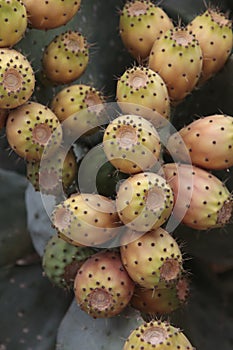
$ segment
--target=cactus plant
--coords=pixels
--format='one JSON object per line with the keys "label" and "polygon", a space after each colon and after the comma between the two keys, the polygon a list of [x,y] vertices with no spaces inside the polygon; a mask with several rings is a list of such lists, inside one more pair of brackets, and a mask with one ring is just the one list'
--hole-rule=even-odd
{"label": "cactus plant", "polygon": [[[19,89],[14,75],[8,74],[8,87],[11,91],[10,96],[1,83],[1,101],[8,100],[0,108],[4,108],[4,112],[1,116],[0,154],[1,180],[0,196],[2,205],[1,212],[1,256],[2,316],[0,340],[0,349],[76,350],[77,344],[83,350],[116,350],[123,349],[126,340],[134,329],[146,321],[155,322],[151,315],[138,313],[129,305],[121,314],[107,319],[94,319],[82,311],[70,294],[62,292],[43,276],[41,267],[44,248],[51,236],[57,234],[50,219],[52,210],[81,189],[82,181],[66,192],[58,196],[44,194],[34,190],[32,186],[26,179],[27,164],[24,158],[20,158],[10,145],[5,135],[5,119],[18,108],[12,102],[22,102],[39,103],[47,107],[51,107],[51,101],[62,88],[60,83],[53,83],[43,75],[42,59],[43,54],[54,37],[68,31],[78,31],[88,39],[90,53],[88,64],[84,73],[71,84],[90,85],[102,92],[108,102],[115,103],[113,108],[106,109],[107,124],[122,114],[121,105],[116,96],[117,81],[127,70],[135,66],[148,69],[148,60],[137,55],[133,57],[124,45],[119,29],[120,15],[124,5],[121,0],[97,1],[68,1],[50,0],[46,2],[23,0],[24,6],[31,3],[41,24],[40,28],[33,25],[33,15],[27,7],[28,27],[19,41],[11,48],[0,50],[14,50],[25,57],[34,72],[30,82],[36,81],[34,88],[23,78]],[[188,272],[190,279],[190,297],[184,308],[162,316],[161,322],[170,320],[172,326],[183,330],[192,345],[186,345],[201,350],[217,348],[228,350],[232,348],[231,322],[232,316],[232,222],[228,211],[230,222],[226,225],[206,230],[199,230],[177,222],[176,228],[172,233],[174,240],[180,243],[184,252],[183,269]],[[217,52],[224,60],[224,65],[207,80],[200,80],[194,88],[184,93],[181,100],[172,97],[170,115],[165,128],[158,129],[161,145],[159,163],[177,162],[171,153],[172,146],[166,151],[166,141],[170,137],[169,126],[178,131],[202,116],[221,114],[232,116],[233,111],[232,94],[232,80],[233,60],[231,44],[227,49],[227,56],[219,53],[224,40],[219,43]],[[102,143],[106,122],[106,117],[103,124],[98,126],[93,134],[76,141],[66,138],[61,145],[65,154],[71,145],[75,149],[77,162],[88,165],[80,177],[87,177],[98,168],[97,191],[102,191],[101,195],[115,200],[118,189],[123,179],[131,178],[132,174],[123,174],[111,164],[107,163],[102,172],[98,167],[100,160],[86,157],[90,152],[94,158],[96,145]],[[158,4],[154,0],[152,5],[158,5],[167,15],[174,26],[187,27],[198,15],[202,15],[207,9],[203,1],[166,0]],[[232,166],[229,162],[228,168],[210,170],[211,176],[218,178],[227,188],[230,194],[233,190],[232,173]],[[219,13],[230,14],[232,7],[230,0],[212,0],[207,4],[212,8],[219,5]],[[90,183],[95,182],[91,176],[84,185],[86,194],[95,194]],[[125,234],[123,229],[109,247],[119,245]],[[61,8],[66,10],[68,5],[72,7],[71,15],[62,16],[56,14]],[[9,62],[10,70],[15,69],[24,75],[23,68]],[[49,19],[41,22],[46,5],[49,10]],[[104,181],[108,176],[113,174],[113,182]],[[157,174],[158,169],[154,167],[149,170]],[[216,38],[210,48],[215,50]],[[99,158],[106,163],[105,155]],[[25,99],[17,101],[16,95]],[[1,67],[4,60],[0,53]],[[64,20],[63,24],[56,22],[60,19]],[[153,112],[153,106],[149,106],[148,110]],[[166,222],[159,230],[166,228]],[[146,4],[150,1],[137,1]],[[2,25],[3,35],[6,27]],[[225,153],[225,159],[230,158]],[[99,246],[96,251],[103,249]],[[229,37],[233,34],[229,31]]]}

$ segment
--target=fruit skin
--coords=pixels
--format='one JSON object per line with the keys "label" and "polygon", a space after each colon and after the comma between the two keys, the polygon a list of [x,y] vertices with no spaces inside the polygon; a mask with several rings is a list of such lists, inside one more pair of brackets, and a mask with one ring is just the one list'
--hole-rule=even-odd
{"label": "fruit skin", "polygon": [[116,251],[108,251],[103,250],[89,257],[79,270],[76,276],[74,284],[75,297],[82,310],[86,312],[94,318],[112,317],[118,315],[128,304],[133,294],[135,285],[128,275],[127,271],[123,267],[119,253]]}
{"label": "fruit skin", "polygon": [[36,102],[30,101],[10,111],[8,117],[6,127],[6,136],[11,148],[21,157],[30,161],[37,161],[44,157],[44,158],[49,157],[56,151],[61,144],[62,138],[62,130],[58,119],[52,111],[48,107]]}
{"label": "fruit skin", "polygon": [[60,236],[71,244],[79,246],[96,246],[108,244],[107,242],[119,233],[119,226],[120,224],[118,215],[116,211],[114,202],[106,197],[97,194],[81,193],[77,193],[68,198],[55,207],[51,219]]}
{"label": "fruit skin", "polygon": [[169,217],[173,208],[173,195],[172,190],[168,183],[164,179],[163,177],[155,173],[149,172],[143,172],[130,177],[121,183],[117,192],[116,203],[118,214],[122,222],[128,227],[136,231],[145,232],[149,231],[151,229],[155,229],[161,226]]}
{"label": "fruit skin", "polygon": [[153,320],[143,324],[131,332],[124,345],[123,350],[145,350],[171,350],[175,349],[186,350],[194,350],[190,342],[181,330],[164,321],[164,322],[157,320]]}
{"label": "fruit skin", "polygon": [[36,28],[42,30],[46,30],[56,28],[66,24],[78,11],[80,7],[81,0],[50,0],[46,1],[42,0],[22,0],[27,10],[28,17],[29,23],[32,28]]}
{"label": "fruit skin", "polygon": [[53,98],[51,102],[51,108],[61,122],[66,122],[63,125],[63,129],[67,136],[75,134],[80,135],[89,135],[97,131],[99,126],[105,122],[104,115],[103,116],[105,105],[105,98],[101,92],[93,87],[89,85],[81,84],[75,84],[70,86],[66,87],[57,93]]}
{"label": "fruit skin", "polygon": [[149,56],[150,51],[155,40],[160,37],[162,33],[169,29],[173,28],[173,24],[172,21],[164,11],[163,9],[157,6],[151,2],[146,0],[135,0],[133,1],[127,1],[124,6],[120,13],[119,29],[121,38],[125,46],[133,57],[134,57],[138,60],[144,59]]}
{"label": "fruit skin", "polygon": [[111,121],[105,130],[103,140],[103,148],[108,159],[112,164],[115,167],[119,170],[124,173],[134,174],[151,168],[157,163],[160,155],[161,147],[160,138],[158,133],[154,126],[147,119],[134,115],[122,115]]}
{"label": "fruit skin", "polygon": [[163,174],[173,191],[175,202],[173,213],[176,218],[186,225],[198,230],[207,230],[213,228],[223,227],[230,221],[232,214],[233,202],[231,194],[223,182],[214,175],[203,169],[189,164],[166,163],[162,167]]}
{"label": "fruit skin", "polygon": [[151,50],[149,58],[149,68],[158,73],[162,78],[167,86],[169,96],[172,104],[176,104],[184,99],[194,88],[196,86],[201,74],[202,68],[202,52],[199,44],[192,33],[191,35],[186,28],[176,27],[173,29],[169,30],[162,35],[159,39],[155,41]]}
{"label": "fruit skin", "polygon": [[0,97],[1,95],[0,104],[0,108],[7,109],[12,109],[20,106],[27,102],[30,98],[34,91],[35,85],[35,79],[34,72],[31,65],[25,56],[16,50],[7,48],[1,48],[0,51]]}
{"label": "fruit skin", "polygon": [[0,0],[0,23],[2,23],[1,27],[0,36],[0,47],[12,47],[22,39],[26,30],[27,26],[27,15],[25,6],[21,0]]}
{"label": "fruit skin", "polygon": [[120,249],[122,262],[133,281],[140,286],[148,289],[152,289],[174,283],[180,276],[182,269],[182,254],[176,240],[166,231],[160,227],[156,230],[152,230],[142,235],[134,231],[127,231],[125,235],[123,236]]}
{"label": "fruit skin", "polygon": [[[167,147],[174,160],[188,163],[191,159],[192,164],[208,169],[224,169],[233,166],[233,117],[221,114],[216,114],[200,118],[187,125],[177,132],[171,135],[167,143]],[[181,139],[183,142],[179,143]]]}
{"label": "fruit skin", "polygon": [[152,70],[146,67],[140,67],[134,66],[133,68],[127,69],[119,79],[117,83],[116,98],[119,105],[123,113],[140,115],[148,120],[157,128],[165,125],[170,116],[170,102],[167,88],[162,78]]}
{"label": "fruit skin", "polygon": [[61,288],[69,289],[73,288],[74,279],[78,270],[84,262],[90,256],[96,252],[88,247],[76,247],[66,242],[62,239],[55,235],[48,240],[46,245],[42,260],[42,266],[45,274],[53,284]]}
{"label": "fruit skin", "polygon": [[48,80],[52,83],[59,84],[68,84],[79,78],[83,74],[87,67],[89,60],[89,51],[86,39],[80,32],[70,30],[60,34],[55,37],[46,47],[43,53],[42,60],[42,69],[43,73]]}
{"label": "fruit skin", "polygon": [[160,287],[159,285],[156,289],[148,289],[137,286],[135,288],[134,293],[131,299],[130,304],[132,307],[138,310],[142,313],[155,317],[155,316],[169,314],[184,305],[187,301],[189,293],[189,287],[187,278],[181,277],[173,284]]}
{"label": "fruit skin", "polygon": [[205,12],[197,16],[187,25],[187,29],[192,33],[199,42],[200,46],[202,50],[203,58],[203,62],[202,73],[200,83],[203,83],[214,75],[220,70],[221,70],[228,58],[231,52],[233,43],[232,25],[232,21],[228,19],[226,15],[222,13],[218,10],[214,8],[208,8]]}
{"label": "fruit skin", "polygon": [[73,150],[71,148],[66,155],[65,152],[61,147],[53,156],[46,159],[42,163],[39,161],[27,161],[27,177],[34,187],[35,190],[40,192],[44,194],[51,194],[56,195],[60,188],[60,182],[62,182],[63,190],[67,191],[76,178],[78,170],[76,158]]}

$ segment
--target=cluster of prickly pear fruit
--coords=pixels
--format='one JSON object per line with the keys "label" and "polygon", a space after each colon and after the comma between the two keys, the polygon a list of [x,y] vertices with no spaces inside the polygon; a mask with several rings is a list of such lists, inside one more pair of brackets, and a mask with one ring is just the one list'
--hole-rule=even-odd
{"label": "cluster of prickly pear fruit", "polygon": [[[46,42],[41,53],[41,64],[36,73],[26,56],[12,47],[26,35],[25,18],[29,21],[27,31],[52,29],[60,27],[70,21],[82,5],[79,1],[49,0],[45,2],[41,1],[19,0],[13,17],[7,18],[0,6],[0,14],[14,34],[7,36],[5,26],[0,38],[0,64],[2,71],[0,82],[0,128],[5,128],[7,140],[11,149],[25,161],[27,178],[41,195],[51,195],[54,200],[51,221],[55,234],[47,243],[42,260],[43,271],[53,285],[73,291],[76,302],[84,313],[94,319],[120,317],[128,308],[137,309],[145,320],[148,316],[153,321],[143,324],[129,335],[124,345],[124,350],[161,349],[194,349],[189,341],[180,330],[165,322],[155,320],[161,316],[165,318],[188,302],[190,278],[186,269],[183,252],[174,232],[175,227],[189,227],[201,232],[216,228],[225,228],[231,220],[233,211],[233,202],[231,191],[215,170],[227,170],[233,166],[233,117],[217,111],[212,115],[202,117],[176,131],[172,124],[176,117],[176,108],[196,89],[201,88],[203,83],[221,70],[229,57],[232,47],[231,21],[222,13],[211,8],[199,15],[185,26],[176,25],[162,8],[147,0],[136,0],[126,1],[119,14],[119,36],[126,48],[136,60],[131,67],[122,67],[115,86],[113,106],[108,106],[107,97],[94,85],[90,74],[87,81],[82,79],[92,62],[89,41],[77,27],[59,32]],[[80,156],[75,153],[83,143],[88,146],[89,153]],[[43,96],[43,89],[50,91],[50,98],[43,104],[37,96]],[[15,31],[15,24],[21,27]]]}

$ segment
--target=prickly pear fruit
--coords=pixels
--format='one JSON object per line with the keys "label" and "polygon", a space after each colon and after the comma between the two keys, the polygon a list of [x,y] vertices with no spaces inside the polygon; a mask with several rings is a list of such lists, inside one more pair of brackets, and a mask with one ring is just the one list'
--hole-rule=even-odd
{"label": "prickly pear fruit", "polygon": [[160,227],[158,229],[149,231],[143,235],[134,231],[127,231],[123,237],[122,236],[120,251],[123,264],[133,281],[142,287],[149,289],[153,289],[159,286],[164,286],[175,282],[179,278],[182,271],[182,254],[176,240],[166,231]]}
{"label": "prickly pear fruit", "polygon": [[152,123],[142,117],[134,115],[123,115],[114,119],[107,127],[104,134],[103,143],[104,150],[108,159],[116,168],[125,173],[133,174],[152,168],[158,161],[160,155],[161,147],[160,138],[158,133]]}
{"label": "prickly pear fruit", "polygon": [[174,105],[184,99],[195,87],[200,77],[202,68],[202,52],[199,44],[194,35],[190,34],[188,30],[177,26],[176,28],[169,30],[162,35],[159,39],[155,41],[151,50],[149,58],[149,68],[153,70],[159,74],[165,82],[167,86],[170,99]]}
{"label": "prickly pear fruit", "polygon": [[166,120],[170,118],[170,102],[167,88],[162,78],[150,68],[133,66],[133,68],[127,69],[119,79],[117,83],[116,98],[121,110],[125,113],[139,115],[147,119],[156,127],[160,127],[166,124]]}
{"label": "prickly pear fruit", "polygon": [[82,245],[89,246],[103,245],[118,234],[119,230],[119,218],[115,208],[115,202],[103,196],[96,194],[81,193],[79,194],[75,194],[55,207],[52,217],[52,221],[60,236],[73,245],[82,246]]}
{"label": "prickly pear fruit", "polygon": [[79,270],[76,276],[74,284],[74,288],[76,299],[82,310],[90,314],[92,317],[97,318],[112,317],[119,314],[128,304],[133,294],[135,284],[128,275],[127,271],[123,267],[119,253],[115,251],[101,251],[89,257]]}
{"label": "prickly pear fruit", "polygon": [[213,8],[208,8],[203,14],[199,15],[192,20],[187,26],[187,30],[195,36],[199,43],[202,50],[203,58],[203,62],[202,73],[200,81],[203,83],[214,75],[223,67],[229,56],[231,52],[233,43],[232,25],[232,21],[228,19],[226,15],[222,13],[218,10]]}
{"label": "prickly pear fruit", "polygon": [[25,56],[19,52],[13,49],[2,48],[0,51],[0,68],[1,72],[0,77],[0,108],[11,109],[15,108],[27,102],[31,96],[34,91],[35,85],[35,79],[33,70],[29,62]]}
{"label": "prickly pear fruit", "polygon": [[79,84],[74,84],[63,89],[57,93],[54,97],[51,102],[51,108],[61,122],[67,121],[63,125],[63,129],[66,134],[71,134],[75,135],[75,133],[78,135],[94,133],[98,128],[104,121],[103,115],[105,99],[103,95],[100,91],[89,85]]}
{"label": "prickly pear fruit", "polygon": [[[191,159],[192,164],[209,169],[224,169],[233,166],[233,117],[220,114],[207,116],[194,121],[181,129],[179,132],[172,134],[169,139],[167,145],[171,154],[173,159],[187,163]],[[183,142],[180,142],[180,137]]]}
{"label": "prickly pear fruit", "polygon": [[134,0],[132,1],[127,1],[124,6],[120,13],[120,21],[119,25],[121,38],[125,46],[128,50],[132,56],[134,56],[137,60],[144,59],[149,56],[150,51],[152,46],[154,42],[161,34],[169,29],[173,28],[173,24],[172,21],[164,11],[163,9],[157,6],[151,2],[146,0]]}
{"label": "prickly pear fruit", "polygon": [[154,320],[143,324],[131,332],[124,345],[123,350],[155,350],[171,350],[175,349],[184,350],[194,350],[190,342],[186,337],[181,331],[180,329],[176,328],[167,322]]}
{"label": "prickly pear fruit", "polygon": [[132,297],[130,302],[131,306],[143,313],[152,316],[160,315],[169,314],[185,304],[187,300],[189,292],[189,286],[187,278],[181,277],[175,283],[170,286],[169,285],[156,288],[157,289],[146,289],[139,286],[136,286]]}
{"label": "prickly pear fruit", "polygon": [[64,150],[61,148],[51,157],[47,159],[43,160],[42,165],[40,161],[27,161],[27,177],[34,187],[36,191],[46,194],[51,194],[56,195],[56,194],[60,188],[60,184],[62,181],[63,190],[67,191],[68,189],[74,181],[77,175],[77,164],[75,154],[71,148],[66,155]]}
{"label": "prickly pear fruit", "polygon": [[233,210],[233,203],[232,196],[225,184],[214,175],[203,169],[189,164],[185,164],[167,163],[162,166],[163,173],[166,179],[173,191],[175,202],[173,213],[176,218],[186,225],[199,230],[205,230],[225,226],[230,221]]}
{"label": "prickly pear fruit", "polygon": [[86,39],[80,32],[74,31],[68,31],[58,35],[48,44],[43,53],[42,62],[42,70],[45,77],[53,83],[62,84],[67,84],[72,82],[77,79],[83,74],[86,69],[89,59],[89,51]]}
{"label": "prickly pear fruit", "polygon": [[116,203],[118,214],[122,222],[128,227],[136,231],[145,232],[160,227],[169,217],[173,208],[173,196],[172,189],[164,179],[163,177],[155,173],[149,172],[143,172],[130,177],[121,183],[117,192]]}
{"label": "prickly pear fruit", "polygon": [[45,274],[53,284],[59,287],[69,289],[73,288],[74,280],[78,270],[84,262],[88,257],[95,253],[95,251],[88,247],[76,247],[66,242],[62,239],[55,235],[49,239],[46,245],[42,260],[42,264],[43,268]]}
{"label": "prickly pear fruit", "polygon": [[11,147],[19,156],[28,160],[39,160],[43,157],[49,157],[56,151],[61,144],[62,138],[62,130],[58,119],[54,113],[47,107],[39,103],[30,101],[9,112],[6,127],[6,131],[7,139]]}
{"label": "prickly pear fruit", "polygon": [[21,0],[0,0],[0,23],[2,23],[1,27],[0,36],[0,47],[12,47],[21,40],[26,30],[27,26],[27,15],[25,6]]}
{"label": "prickly pear fruit", "polygon": [[40,0],[22,0],[27,10],[28,18],[30,26],[34,28],[45,30],[56,28],[66,24],[76,14],[80,7],[81,0],[46,0],[48,1]]}

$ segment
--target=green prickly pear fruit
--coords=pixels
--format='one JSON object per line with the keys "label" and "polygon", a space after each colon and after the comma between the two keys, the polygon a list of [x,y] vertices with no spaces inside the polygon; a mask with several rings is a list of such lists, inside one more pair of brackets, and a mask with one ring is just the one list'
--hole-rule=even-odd
{"label": "green prickly pear fruit", "polygon": [[123,350],[155,350],[173,350],[177,349],[182,350],[194,350],[194,349],[190,342],[181,330],[164,321],[164,322],[157,320],[153,320],[143,324],[131,332],[124,345]]}
{"label": "green prickly pear fruit", "polygon": [[74,284],[74,289],[77,302],[83,310],[89,314],[94,318],[107,318],[115,316],[121,313],[128,304],[133,294],[135,284],[130,278],[121,261],[120,254],[115,251],[105,251],[105,250],[97,253],[86,260],[77,273]]}
{"label": "green prickly pear fruit", "polygon": [[55,207],[52,217],[52,221],[60,236],[71,244],[79,246],[94,246],[106,244],[119,233],[119,226],[120,224],[118,215],[116,211],[114,202],[106,197],[97,194],[79,193],[71,196]]}
{"label": "green prickly pear fruit", "polygon": [[61,122],[67,121],[63,124],[64,128],[63,129],[66,134],[74,134],[85,135],[94,133],[98,128],[104,122],[103,115],[105,99],[103,95],[100,91],[89,85],[79,84],[74,84],[74,85],[66,87],[57,93],[54,97],[51,102],[51,108]]}
{"label": "green prickly pear fruit", "polygon": [[33,70],[30,63],[24,55],[14,49],[2,48],[0,50],[0,68],[1,72],[0,77],[0,108],[8,109],[12,109],[17,107],[25,103],[29,100],[31,96],[34,91],[35,85],[35,79]]}
{"label": "green prickly pear fruit", "polygon": [[174,284],[180,276],[182,271],[182,254],[176,240],[166,231],[160,227],[158,229],[147,232],[143,235],[134,231],[127,231],[123,237],[122,236],[120,251],[123,264],[133,281],[142,287],[149,289],[155,289],[159,286],[164,286],[168,284]]}
{"label": "green prickly pear fruit", "polygon": [[29,23],[31,27],[38,29],[45,30],[56,28],[66,24],[67,22],[71,20],[73,16],[77,13],[80,7],[81,0],[46,0],[48,1],[40,0],[22,0],[27,10],[28,18]]}
{"label": "green prickly pear fruit", "polygon": [[187,26],[187,30],[195,36],[199,43],[202,50],[203,58],[203,62],[202,73],[201,77],[200,82],[203,83],[214,75],[223,67],[229,56],[231,52],[233,43],[232,25],[232,21],[228,19],[226,15],[222,13],[218,10],[213,8],[208,8],[204,13],[195,17]]}
{"label": "green prickly pear fruit", "polygon": [[21,0],[0,0],[0,23],[2,23],[1,27],[0,36],[0,47],[12,47],[22,39],[26,30],[27,26],[27,15],[25,6]]}
{"label": "green prickly pear fruit", "polygon": [[146,289],[136,285],[133,296],[130,302],[131,306],[144,314],[147,314],[151,316],[169,314],[182,306],[186,303],[189,293],[189,286],[187,278],[181,277],[174,284],[160,287],[153,289]]}
{"label": "green prickly pear fruit", "polygon": [[55,235],[49,239],[46,245],[42,260],[42,264],[44,273],[49,279],[53,284],[61,288],[69,289],[73,288],[73,284],[78,270],[84,262],[90,256],[96,252],[88,247],[76,247],[66,242],[62,239]]}
{"label": "green prickly pear fruit", "polygon": [[122,222],[128,227],[136,231],[145,232],[160,227],[169,217],[173,208],[173,196],[172,189],[162,176],[151,172],[144,172],[132,176],[122,182],[117,192],[116,203],[118,214]]}
{"label": "green prickly pear fruit", "polygon": [[108,159],[116,168],[125,173],[133,174],[152,168],[158,161],[161,149],[161,144],[159,135],[152,123],[142,117],[134,115],[122,115],[111,121],[104,132],[103,143],[104,150]]}
{"label": "green prickly pear fruit", "polygon": [[58,84],[68,84],[79,78],[83,74],[87,67],[89,59],[89,51],[86,39],[80,32],[70,30],[60,34],[55,37],[46,47],[43,53],[42,62],[42,69],[43,73],[47,79],[53,83]]}
{"label": "green prickly pear fruit", "polygon": [[167,163],[162,166],[163,174],[173,191],[175,202],[175,204],[173,212],[174,216],[184,224],[198,230],[204,230],[221,227],[225,226],[231,219],[233,211],[233,203],[232,196],[225,184],[219,179],[219,178],[205,170],[198,167],[186,164]]}
{"label": "green prickly pear fruit", "polygon": [[147,119],[157,128],[163,126],[170,117],[170,102],[167,88],[162,78],[150,68],[133,66],[133,68],[127,69],[119,79],[117,83],[116,99],[121,109],[124,113],[139,115]]}
{"label": "green prickly pear fruit", "polygon": [[47,107],[39,103],[30,101],[15,109],[10,111],[7,119],[6,130],[7,139],[12,149],[21,157],[31,161],[32,160],[37,161],[44,157],[50,157],[58,148],[61,144],[62,138],[62,130],[58,119],[54,113]]}
{"label": "green prickly pear fruit", "polygon": [[202,52],[199,43],[195,38],[186,28],[176,27],[176,28],[169,30],[162,35],[159,39],[155,41],[151,50],[149,58],[149,68],[153,70],[159,74],[165,82],[167,86],[170,99],[174,105],[184,99],[194,88],[196,86],[201,74],[202,66]]}
{"label": "green prickly pear fruit", "polygon": [[55,195],[60,188],[60,182],[62,182],[63,190],[67,191],[74,181],[76,177],[77,173],[77,164],[75,155],[73,150],[71,148],[66,155],[64,149],[59,149],[53,156],[48,158],[44,160],[42,165],[40,161],[27,161],[27,177],[34,187],[36,191],[46,194],[51,194]]}
{"label": "green prickly pear fruit", "polygon": [[124,6],[120,13],[120,21],[119,25],[121,38],[125,46],[133,57],[134,57],[138,60],[144,59],[148,57],[153,44],[156,39],[163,33],[169,29],[173,28],[173,24],[172,21],[164,11],[163,9],[157,6],[151,2],[147,0],[134,0],[132,1],[127,1]]}
{"label": "green prickly pear fruit", "polygon": [[233,117],[221,114],[217,114],[200,118],[187,125],[177,132],[171,135],[168,141],[167,146],[174,160],[188,163],[191,159],[192,164],[208,169],[224,169],[233,166]]}

